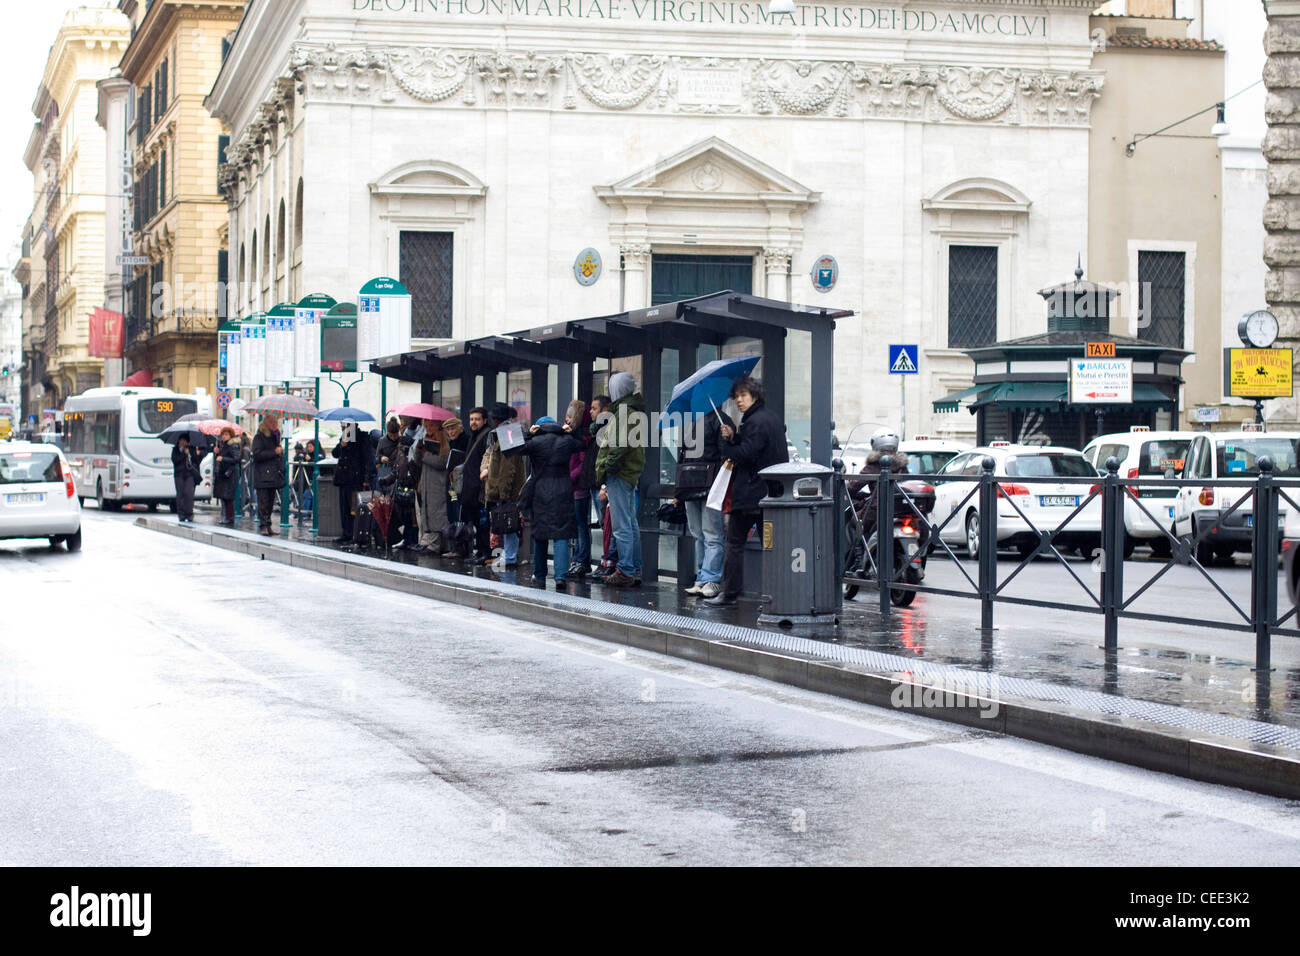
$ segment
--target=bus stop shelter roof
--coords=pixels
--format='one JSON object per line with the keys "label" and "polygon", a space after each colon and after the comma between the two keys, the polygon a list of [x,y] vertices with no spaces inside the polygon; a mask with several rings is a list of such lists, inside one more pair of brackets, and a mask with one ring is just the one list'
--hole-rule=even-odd
{"label": "bus stop shelter roof", "polygon": [[835,320],[853,315],[854,311],[797,304],[724,290],[704,296],[611,314],[557,322],[529,329],[463,341],[373,360],[370,371],[399,380],[418,382],[457,379],[470,372],[521,370],[554,364],[573,363],[638,354],[649,348],[660,349],[711,343],[720,344],[732,337],[762,338],[787,329],[810,331],[833,330]]}

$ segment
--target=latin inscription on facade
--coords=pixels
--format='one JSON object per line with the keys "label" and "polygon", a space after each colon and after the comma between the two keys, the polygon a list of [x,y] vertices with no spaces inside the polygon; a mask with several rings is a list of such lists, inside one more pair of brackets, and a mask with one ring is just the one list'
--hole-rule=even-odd
{"label": "latin inscription on facade", "polygon": [[957,35],[1034,39],[1048,38],[1047,15],[953,11],[906,10],[900,7],[809,3],[797,4],[794,14],[769,14],[767,0],[339,0],[357,15],[402,15],[434,18],[553,19],[715,24],[878,32],[900,34]]}
{"label": "latin inscription on facade", "polygon": [[722,68],[714,69],[696,69],[682,68],[678,75],[677,99],[680,104],[691,105],[741,106],[743,101],[742,75],[739,69]]}

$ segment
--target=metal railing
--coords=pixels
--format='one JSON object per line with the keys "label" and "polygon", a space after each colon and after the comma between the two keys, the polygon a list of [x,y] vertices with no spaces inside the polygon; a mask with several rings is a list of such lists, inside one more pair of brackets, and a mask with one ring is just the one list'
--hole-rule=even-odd
{"label": "metal railing", "polygon": [[[1300,479],[1276,479],[1272,459],[1262,455],[1258,460],[1259,476],[1246,479],[1119,478],[1117,458],[1107,459],[1105,475],[1079,478],[994,475],[995,460],[985,457],[979,477],[890,474],[886,458],[881,475],[856,479],[875,486],[871,503],[882,542],[892,533],[895,519],[895,493],[929,532],[930,551],[947,553],[971,590],[937,587],[895,579],[893,544],[866,555],[859,568],[845,567],[854,551],[855,511],[844,482],[855,478],[837,473],[837,507],[845,519],[847,540],[837,548],[843,586],[877,589],[882,617],[892,614],[890,591],[906,590],[979,600],[981,629],[993,629],[995,605],[1002,603],[1097,614],[1103,616],[1105,651],[1116,652],[1121,618],[1227,629],[1255,634],[1257,670],[1271,667],[1271,638],[1275,635],[1300,636],[1294,607],[1278,615],[1278,560],[1282,501],[1300,514]],[[1175,566],[1195,568],[1233,613],[1228,620],[1189,620],[1185,617],[1133,608],[1135,603]],[[1207,537],[1235,515],[1250,532],[1251,563],[1249,609],[1243,607],[1216,581],[1201,559],[1209,545]],[[1186,487],[1232,489],[1227,510],[1214,507],[1215,521],[1199,522],[1193,513],[1189,534],[1175,536],[1169,517],[1152,514],[1142,488],[1176,489]],[[1153,540],[1168,544],[1169,555],[1157,572],[1126,597],[1124,584],[1125,502],[1132,502],[1160,532]],[[1006,594],[1007,586],[1040,555],[1055,558],[1080,588],[1087,600],[1083,605]],[[1038,528],[1003,485],[1076,485],[1088,491],[1077,496],[1077,505],[1050,528]],[[900,484],[910,481],[934,482],[971,481],[973,486],[945,517],[927,513]],[[955,518],[970,516],[972,506],[978,510],[977,574],[973,577],[941,534]],[[1017,535],[1037,540],[1022,547],[1019,565],[998,579],[999,504],[1015,510]],[[1097,588],[1090,587],[1067,561],[1061,545],[1081,539],[1096,538],[1100,551],[1092,566],[1101,573]],[[1070,526],[1094,500],[1100,500],[1100,532]]]}

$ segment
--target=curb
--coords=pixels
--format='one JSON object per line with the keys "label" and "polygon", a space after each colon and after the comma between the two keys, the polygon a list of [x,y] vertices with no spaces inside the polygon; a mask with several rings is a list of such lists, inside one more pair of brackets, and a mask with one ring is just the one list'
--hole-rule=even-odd
{"label": "curb", "polygon": [[491,582],[424,569],[418,575],[384,561],[256,535],[139,517],[136,526],[298,568],[550,626],[621,645],[654,652],[892,710],[911,713],[1204,782],[1237,787],[1277,797],[1300,799],[1300,751],[1203,733],[1186,733],[1141,719],[1094,713],[1064,704],[1044,706],[1044,702],[1007,695],[984,697],[967,692],[953,702],[945,702],[944,683],[931,683],[917,677],[901,681],[898,675],[808,654],[756,647],[734,639],[719,639],[584,614],[510,594]]}

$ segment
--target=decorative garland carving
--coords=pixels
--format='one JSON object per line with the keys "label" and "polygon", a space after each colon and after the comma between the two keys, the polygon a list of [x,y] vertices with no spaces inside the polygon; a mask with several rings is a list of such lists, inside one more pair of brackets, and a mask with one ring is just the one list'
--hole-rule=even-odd
{"label": "decorative garland carving", "polygon": [[829,106],[833,115],[848,116],[847,82],[853,65],[849,63],[806,61],[769,61],[761,58],[753,69],[753,86],[756,112],[769,113],[773,103],[784,112],[797,115],[808,115],[825,112]]}
{"label": "decorative garland carving", "polygon": [[666,62],[665,57],[644,55],[573,54],[566,58],[579,90],[594,104],[607,109],[625,110],[641,104],[657,87]]}
{"label": "decorative garland carving", "polygon": [[943,82],[937,88],[937,98],[944,108],[954,115],[972,121],[987,121],[999,116],[1009,108],[1016,99],[1018,74],[1005,70],[988,70],[981,68],[952,67],[939,69],[939,77]]}
{"label": "decorative garland carving", "polygon": [[445,49],[424,47],[391,54],[384,57],[384,67],[394,83],[409,96],[418,101],[428,103],[443,101],[456,94],[466,82],[476,58],[473,54],[457,54]]}

